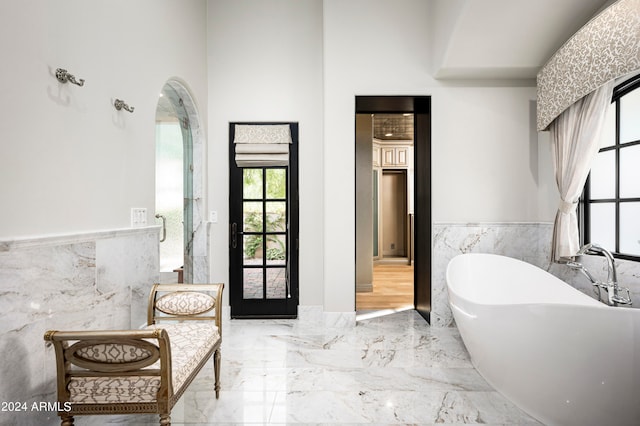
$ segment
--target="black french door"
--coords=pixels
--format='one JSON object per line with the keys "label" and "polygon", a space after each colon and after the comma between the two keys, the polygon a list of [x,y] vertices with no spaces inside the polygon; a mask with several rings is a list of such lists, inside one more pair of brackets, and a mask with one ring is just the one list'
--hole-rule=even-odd
{"label": "black french door", "polygon": [[[298,123],[230,123],[230,187],[229,198],[230,218],[229,267],[231,318],[297,318],[298,294],[298,150]],[[289,148],[289,162],[288,166],[266,167],[240,167],[236,165],[234,148],[235,124],[289,124],[293,141]]]}

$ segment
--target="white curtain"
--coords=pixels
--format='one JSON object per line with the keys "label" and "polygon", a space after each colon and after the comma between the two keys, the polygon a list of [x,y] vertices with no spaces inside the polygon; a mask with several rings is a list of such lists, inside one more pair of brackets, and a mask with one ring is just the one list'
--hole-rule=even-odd
{"label": "white curtain", "polygon": [[550,126],[551,138],[553,147],[552,152],[555,171],[556,181],[561,197],[559,208],[555,218],[551,257],[553,262],[557,262],[574,256],[580,248],[579,235],[576,211],[580,195],[582,191],[593,160],[599,149],[601,138],[601,133],[604,123],[607,109],[611,103],[612,92],[614,83],[611,81],[575,103],[554,120]]}
{"label": "white curtain", "polygon": [[292,142],[291,134],[289,125],[238,125],[235,125],[234,145],[235,147],[235,159],[238,167],[287,166],[289,161],[289,146]]}

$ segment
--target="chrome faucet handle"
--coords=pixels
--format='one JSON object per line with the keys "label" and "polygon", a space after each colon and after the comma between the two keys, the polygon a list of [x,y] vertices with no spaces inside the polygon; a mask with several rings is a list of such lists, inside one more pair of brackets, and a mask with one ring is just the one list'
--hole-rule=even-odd
{"label": "chrome faucet handle", "polygon": [[584,266],[583,264],[575,261],[569,261],[565,263],[565,265],[571,268],[579,271],[583,273],[590,281],[593,285],[598,285],[600,284],[591,274]]}
{"label": "chrome faucet handle", "polygon": [[581,247],[577,253],[576,252],[576,256],[579,256],[589,254],[596,254],[598,253],[600,248],[601,248],[598,244],[594,243],[588,243]]}
{"label": "chrome faucet handle", "polygon": [[[616,294],[614,294],[612,298],[611,298],[614,303],[626,305],[632,305],[632,302],[630,292],[628,288],[624,287],[618,287],[617,290]],[[622,290],[626,292],[626,297],[622,296],[619,294]]]}

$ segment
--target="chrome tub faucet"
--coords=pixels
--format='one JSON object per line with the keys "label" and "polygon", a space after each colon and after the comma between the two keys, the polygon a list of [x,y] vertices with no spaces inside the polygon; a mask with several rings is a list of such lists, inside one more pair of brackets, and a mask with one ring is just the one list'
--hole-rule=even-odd
{"label": "chrome tub faucet", "polygon": [[[590,280],[593,286],[597,288],[599,296],[600,294],[600,289],[606,290],[608,295],[608,304],[613,306],[618,305],[632,305],[629,289],[620,287],[617,281],[617,272],[614,258],[610,251],[595,243],[589,243],[580,248],[575,256],[601,254],[607,259],[608,274],[606,283],[596,280],[582,264],[576,261],[570,261],[566,263],[567,266],[580,271]],[[621,294],[622,292],[626,292],[626,297]]]}

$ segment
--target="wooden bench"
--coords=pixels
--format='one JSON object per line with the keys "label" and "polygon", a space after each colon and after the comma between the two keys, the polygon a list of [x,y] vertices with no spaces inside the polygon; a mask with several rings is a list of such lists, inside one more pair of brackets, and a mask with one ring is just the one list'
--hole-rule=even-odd
{"label": "wooden bench", "polygon": [[149,297],[147,328],[138,330],[62,331],[46,331],[44,339],[53,344],[56,356],[58,411],[62,426],[74,425],[74,415],[150,413],[160,414],[160,425],[171,425],[170,413],[173,407],[207,361],[213,354],[216,399],[219,397],[220,384],[221,302],[223,284],[155,284]]}

